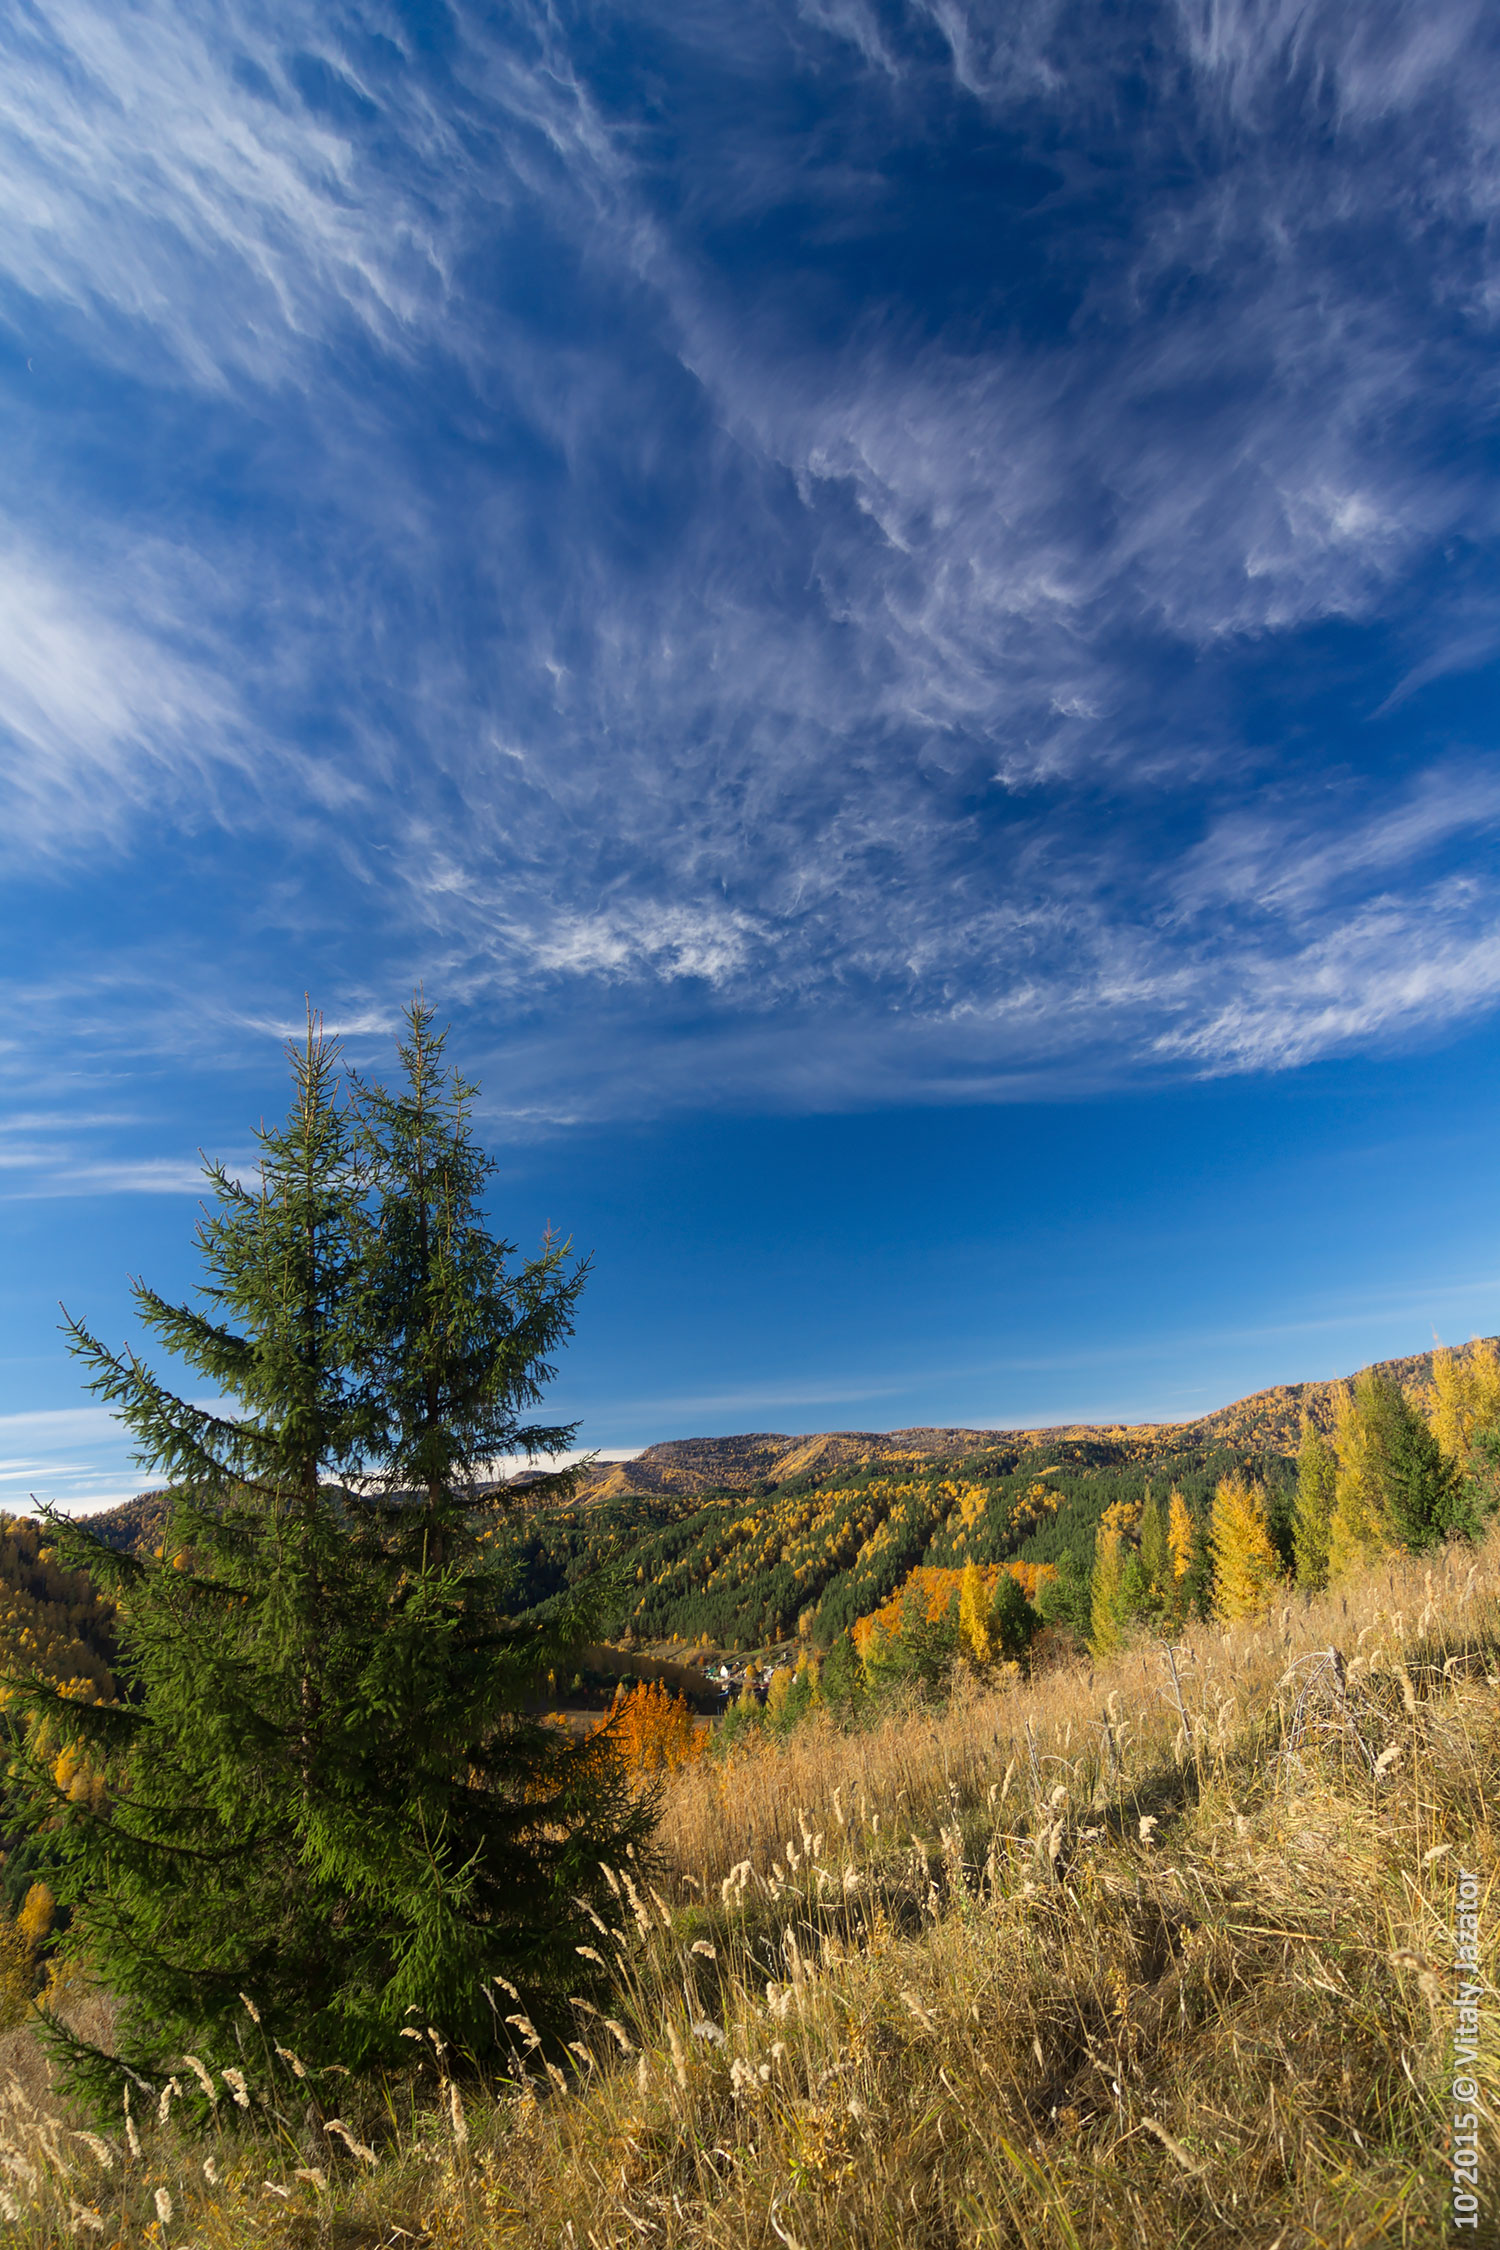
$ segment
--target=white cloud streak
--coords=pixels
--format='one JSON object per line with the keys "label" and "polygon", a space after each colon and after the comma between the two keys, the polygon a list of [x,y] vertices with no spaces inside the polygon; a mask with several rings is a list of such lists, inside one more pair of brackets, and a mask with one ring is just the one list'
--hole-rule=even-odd
{"label": "white cloud streak", "polygon": [[[277,382],[287,379],[287,343],[314,340],[340,314],[362,321],[388,341],[397,339],[430,287],[434,255],[406,198],[379,196],[377,176],[359,169],[339,110],[357,115],[372,104],[336,40],[324,40],[303,11],[256,11],[254,21],[232,6],[209,6],[191,16],[153,0],[124,12],[69,0],[43,1],[11,18],[9,66],[0,81],[0,200],[8,268],[22,288],[88,319],[108,312],[127,334],[155,336],[188,381],[219,388],[238,375]],[[217,289],[202,287],[205,271],[217,273]]]}
{"label": "white cloud streak", "polygon": [[211,806],[225,774],[245,773],[245,751],[236,741],[231,698],[221,679],[172,643],[171,620],[79,585],[79,573],[34,548],[0,550],[0,781],[6,794],[7,816],[1,850],[30,852],[75,846],[85,837],[119,842],[126,811],[149,802],[200,819]]}
{"label": "white cloud streak", "polygon": [[[373,1026],[418,960],[491,1016],[550,1011],[553,1028],[505,1031],[515,1107],[544,1118],[686,1099],[994,1099],[1110,1071],[1271,1069],[1470,1017],[1497,1004],[1493,747],[1441,744],[1388,779],[1362,731],[1379,706],[1495,646],[1489,602],[1439,566],[1494,544],[1494,481],[1475,472],[1500,284],[1492,235],[1500,66],[1476,7],[1183,4],[1159,13],[1155,101],[1131,122],[1120,75],[1139,42],[1045,3],[998,10],[972,0],[605,11],[620,32],[651,29],[681,150],[665,196],[653,118],[603,75],[583,17],[523,8],[505,35],[461,10],[440,69],[385,12],[138,8],[43,0],[12,23],[0,111],[0,250],[17,334],[44,313],[59,341],[157,397],[277,433],[266,471],[293,538],[196,521],[142,536],[121,516],[71,554],[43,534],[54,491],[37,465],[0,564],[0,749],[21,852],[126,853],[149,821],[243,833],[336,870],[340,902],[378,900],[391,941],[346,1012]],[[878,283],[837,317],[840,245],[907,241],[901,152],[964,133],[977,105],[1036,178],[973,244],[997,292],[983,322]],[[1250,738],[1235,709],[1246,679],[1332,630],[1381,635],[1379,693],[1362,678],[1340,742],[1287,752]],[[99,1164],[99,1186],[181,1192],[170,1162]],[[788,75],[840,91],[806,130],[783,114]],[[785,223],[788,253],[751,270],[722,245]],[[219,1015],[264,1023],[271,995],[243,986]],[[289,919],[313,912],[304,875],[279,869]],[[533,298],[525,259],[544,226],[551,279]],[[1033,320],[1024,292],[1051,278],[1062,310]],[[576,1025],[605,1023],[580,1066]],[[85,1188],[91,1156],[54,1179]]]}

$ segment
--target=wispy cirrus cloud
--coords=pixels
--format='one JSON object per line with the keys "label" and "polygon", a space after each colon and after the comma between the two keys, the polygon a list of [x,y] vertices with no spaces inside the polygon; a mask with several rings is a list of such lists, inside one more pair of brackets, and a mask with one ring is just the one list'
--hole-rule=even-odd
{"label": "wispy cirrus cloud", "polygon": [[1176,900],[1185,913],[1200,913],[1230,906],[1260,908],[1265,915],[1289,917],[1324,908],[1369,881],[1415,875],[1456,838],[1483,846],[1500,824],[1500,768],[1473,764],[1431,768],[1412,785],[1375,803],[1352,804],[1323,779],[1304,789],[1286,788],[1278,803],[1239,810],[1214,825],[1202,842],[1183,855],[1176,877]]}
{"label": "wispy cirrus cloud", "polygon": [[3,848],[12,853],[94,841],[119,843],[128,815],[149,803],[197,821],[247,762],[244,740],[237,741],[232,696],[221,676],[173,642],[177,615],[164,601],[141,603],[140,569],[133,592],[80,585],[78,572],[35,548],[0,551],[0,776],[8,802]]}
{"label": "wispy cirrus cloud", "polygon": [[[13,21],[0,115],[0,247],[19,398],[40,369],[72,419],[39,424],[14,487],[0,681],[17,846],[82,868],[170,866],[186,923],[220,933],[218,990],[175,977],[196,1025],[279,1021],[291,958],[318,962],[326,999],[374,1025],[418,972],[440,978],[516,1067],[515,1102],[542,1117],[741,1096],[747,1071],[772,1099],[1000,1098],[1111,1073],[1277,1067],[1492,1007],[1494,746],[1427,721],[1423,692],[1493,647],[1493,184],[1500,55],[1472,7],[1145,7],[1103,20],[1044,5],[833,5],[457,11],[429,38],[385,8],[110,12],[88,0],[49,0]],[[109,964],[117,993],[157,955],[135,930]]]}
{"label": "wispy cirrus cloud", "polygon": [[[31,297],[106,328],[96,340],[133,359],[149,337],[169,356],[176,379],[218,388],[237,378],[278,383],[293,375],[292,347],[310,348],[341,315],[360,321],[395,343],[436,279],[435,248],[419,224],[420,196],[359,166],[350,128],[380,113],[344,40],[322,37],[307,13],[211,7],[189,21],[165,5],[147,4],[123,14],[75,0],[55,0],[12,17],[0,117],[0,213],[5,214],[7,271]],[[433,112],[407,120],[408,152],[451,153],[451,141]]]}
{"label": "wispy cirrus cloud", "polygon": [[[762,1112],[1015,1104],[1424,1049],[1500,1009],[1493,673],[1500,644],[1494,456],[1500,33],[1472,0],[1137,0],[1110,10],[1039,0],[634,0],[415,11],[395,1],[33,1],[0,24],[0,398],[8,439],[0,529],[0,759],[6,983],[0,1152],[14,1374],[51,1335],[54,1268],[158,1271],[202,1184],[195,1150],[243,1151],[309,992],[361,1067],[386,1068],[401,1001],[423,979],[485,1091],[482,1131],[496,1143],[708,1109],[726,1140]],[[895,1374],[914,1354],[874,1337],[826,1373],[799,1343],[792,1376],[750,1354],[611,1389],[603,1435],[657,1436],[661,1419],[760,1416],[1031,1419],[1046,1348],[964,1345],[906,1401]],[[133,1488],[127,1443],[102,1423],[0,1427],[0,1497],[100,1504]],[[1181,1374],[1192,1293],[1180,1267],[1161,1395],[1217,1403]],[[1409,1328],[1418,1284],[1381,1316]]]}
{"label": "wispy cirrus cloud", "polygon": [[1475,928],[1467,885],[1457,884],[1414,898],[1375,900],[1292,953],[1240,956],[1233,979],[1219,978],[1219,1008],[1204,1009],[1200,994],[1191,1023],[1159,1034],[1158,1052],[1192,1059],[1209,1070],[1276,1070],[1414,1034],[1426,1039],[1494,1004],[1500,993],[1500,911],[1492,901],[1488,923]]}

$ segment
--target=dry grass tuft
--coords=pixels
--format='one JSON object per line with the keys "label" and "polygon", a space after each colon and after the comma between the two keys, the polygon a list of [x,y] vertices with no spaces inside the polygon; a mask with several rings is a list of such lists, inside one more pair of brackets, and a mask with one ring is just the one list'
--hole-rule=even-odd
{"label": "dry grass tuft", "polygon": [[[618,1932],[581,1927],[578,1941],[629,1957],[612,2019],[582,2008],[568,2048],[534,2047],[523,1994],[506,1996],[521,2036],[512,2083],[456,2093],[439,2048],[382,2122],[326,2120],[288,2078],[257,2088],[250,2112],[221,2097],[207,2138],[145,2117],[92,2145],[47,2097],[37,2050],[14,2032],[0,2049],[20,2083],[0,2098],[11,2234],[18,2243],[378,2245],[740,2248],[743,2244],[1092,2246],[1436,2244],[1447,2236],[1443,2090],[1451,2076],[1452,1924],[1460,1868],[1478,1874],[1483,1929],[1492,1925],[1498,1857],[1489,1795],[1500,1754],[1500,1540],[1480,1552],[1391,1568],[1318,1603],[1289,1602],[1258,1628],[1189,1630],[1171,1653],[1137,1647],[1104,1668],[968,1690],[942,1713],[913,1707],[864,1737],[808,1725],[719,1769],[701,1763],[669,1784],[657,1867],[619,1870]],[[1490,2115],[1500,2091],[1499,2009],[1486,2024],[1478,2073]]]}

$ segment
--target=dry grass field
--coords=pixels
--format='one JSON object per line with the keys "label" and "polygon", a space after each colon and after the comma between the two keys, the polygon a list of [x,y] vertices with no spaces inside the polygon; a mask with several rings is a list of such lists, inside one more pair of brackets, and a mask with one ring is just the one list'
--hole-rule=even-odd
{"label": "dry grass field", "polygon": [[215,2124],[194,2134],[171,2095],[100,2132],[59,2110],[34,2033],[23,2026],[0,2041],[0,2151],[9,2239],[20,2245],[293,2246],[716,2250],[847,2245],[1252,2246],[1259,2250],[1497,2240],[1500,2145],[1481,2140],[1478,2228],[1451,2232],[1455,1914],[1464,1871],[1477,1878],[1481,1950],[1477,2111],[1500,2101],[1500,2007],[1492,1986],[1500,1739],[1500,1539],[1423,1564],[1401,1561],[1313,1602],[1288,1596],[1258,1628],[1191,1627],[1171,1650],[1140,1644],[1104,1668],[965,1682],[946,1708],[913,1707],[858,1735],[810,1721],[784,1741],[684,1769],[664,1798],[656,1864],[618,1868],[618,1915],[577,1935],[619,1968],[619,1998],[609,2019],[579,2008],[571,2049],[533,2045],[525,1993],[496,1995],[517,2036],[515,2080],[484,2087],[454,2076],[436,2038],[414,2080],[363,2101],[267,2052],[242,2087],[213,2079]]}

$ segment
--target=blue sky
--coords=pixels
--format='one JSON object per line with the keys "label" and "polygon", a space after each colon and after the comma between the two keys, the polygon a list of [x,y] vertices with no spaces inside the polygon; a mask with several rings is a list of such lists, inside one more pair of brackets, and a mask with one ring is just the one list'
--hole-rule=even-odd
{"label": "blue sky", "polygon": [[1500,666],[1500,24],[1477,4],[1063,6],[1059,0],[808,0],[479,8],[33,0],[0,23],[0,754],[5,1093],[0,1122],[0,1504],[117,1497],[142,1481],[57,1342],[55,1301],[127,1335],[126,1273],[187,1289],[199,1146],[233,1159],[285,1097],[279,1044],[310,994],[369,1065],[419,978],[483,1086],[502,1226],[527,1244],[551,1218],[597,1258],[557,1401],[601,1448],[705,1430],[1189,1414],[1250,1388],[1500,1326],[1494,1144],[1500,954],[1494,687]]}

